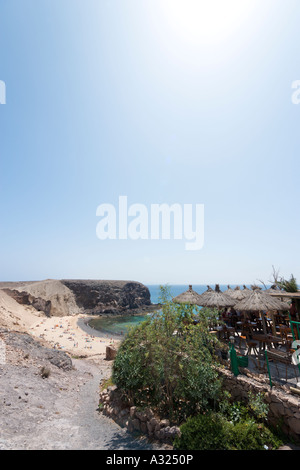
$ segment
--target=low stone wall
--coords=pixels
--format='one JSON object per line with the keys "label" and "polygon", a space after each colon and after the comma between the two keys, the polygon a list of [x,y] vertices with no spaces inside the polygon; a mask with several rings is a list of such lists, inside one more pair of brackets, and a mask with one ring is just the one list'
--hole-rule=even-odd
{"label": "low stone wall", "polygon": [[127,427],[128,431],[132,432],[136,431],[146,435],[150,438],[171,445],[176,436],[181,434],[179,427],[174,426],[170,426],[170,422],[166,419],[159,419],[150,408],[141,410],[134,406],[128,406],[122,399],[120,391],[114,386],[111,386],[100,393],[99,407],[103,414],[111,418],[123,427]]}
{"label": "low stone wall", "polygon": [[291,393],[287,387],[270,388],[268,381],[263,377],[260,381],[258,376],[250,373],[245,369],[243,374],[235,376],[227,369],[219,369],[220,375],[223,379],[224,388],[229,392],[234,400],[244,402],[248,400],[248,394],[250,391],[254,393],[263,393],[265,397],[265,401],[269,406],[269,412],[268,419],[270,423],[275,426],[279,426],[283,432],[297,443],[300,443],[300,396],[296,396]]}
{"label": "low stone wall", "polygon": [[[252,374],[246,368],[240,375],[236,376],[226,368],[218,369],[220,375],[223,380],[223,388],[230,393],[234,401],[247,402],[250,391],[254,393],[263,393],[267,404],[269,405],[269,413],[268,417],[269,423],[275,426],[279,426],[283,433],[295,441],[296,444],[300,443],[300,396],[296,396],[291,393],[287,387],[275,388],[271,389],[268,380],[256,374]],[[114,385],[104,390],[100,395],[100,410],[107,416],[113,419],[120,425],[127,428],[129,432],[137,431],[146,435],[150,438],[166,443],[171,444],[176,436],[181,434],[179,427],[171,426],[167,419],[161,419],[155,415],[151,409],[139,410],[136,406],[129,407],[122,399],[120,392]]]}

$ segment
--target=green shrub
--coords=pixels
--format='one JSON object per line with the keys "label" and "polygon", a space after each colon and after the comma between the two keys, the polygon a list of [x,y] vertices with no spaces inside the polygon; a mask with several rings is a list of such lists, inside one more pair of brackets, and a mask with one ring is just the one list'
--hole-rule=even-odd
{"label": "green shrub", "polygon": [[249,410],[246,405],[238,401],[232,401],[231,395],[228,391],[224,390],[221,399],[217,405],[218,412],[224,416],[224,418],[233,423],[236,423],[240,421],[249,419]]}
{"label": "green shrub", "polygon": [[254,421],[249,419],[250,420],[239,422],[232,426],[230,432],[230,440],[232,449],[241,450],[269,450],[278,448],[282,443],[264,424],[258,423]]}
{"label": "green shrub", "polygon": [[193,325],[193,308],[168,301],[165,290],[163,290],[162,311],[131,330],[119,348],[113,367],[113,381],[124,393],[132,404],[144,406],[159,406],[161,411],[176,421],[184,419],[188,416],[208,408],[209,404],[217,399],[220,391],[220,380],[214,367],[216,360],[214,356],[217,340],[209,333],[205,319],[197,325]]}
{"label": "green shrub", "polygon": [[181,437],[177,437],[174,443],[174,448],[180,450],[258,450],[277,449],[282,443],[264,424],[258,423],[251,419],[248,419],[235,422],[228,421],[223,415],[213,412],[202,415],[198,415],[187,420],[187,422],[181,426]]}
{"label": "green shrub", "polygon": [[[154,378],[151,374],[152,368],[149,364],[149,354],[144,346],[144,341],[147,341],[147,328],[148,322],[145,322],[135,329],[136,330],[130,332],[125,340],[121,345],[118,351],[113,367],[112,382],[124,391],[131,403],[133,403],[138,391],[142,392],[146,387],[149,391],[154,386],[155,382]],[[140,399],[143,397],[141,392]]]}
{"label": "green shrub", "polygon": [[255,394],[254,393],[250,391],[248,395],[249,402],[248,406],[255,418],[259,420],[266,420],[269,411],[269,407],[264,401],[264,394],[260,392]]}
{"label": "green shrub", "polygon": [[226,427],[227,423],[223,417],[215,413],[210,412],[209,414],[198,415],[187,420],[187,422],[181,426],[181,438],[177,437],[174,442],[174,448],[177,450],[228,450],[226,439]]}

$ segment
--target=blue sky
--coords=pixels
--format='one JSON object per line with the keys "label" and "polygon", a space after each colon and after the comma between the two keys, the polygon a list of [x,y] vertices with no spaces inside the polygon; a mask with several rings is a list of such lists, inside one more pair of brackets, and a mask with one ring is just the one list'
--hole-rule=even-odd
{"label": "blue sky", "polygon": [[[300,5],[297,0],[233,1],[214,2],[187,0],[0,0],[0,79],[6,83],[6,105],[0,105],[0,281],[55,278],[133,279],[146,283],[250,283],[260,279],[269,280],[273,264],[285,278],[292,273],[300,280],[298,244],[300,228],[298,213],[299,195],[299,154],[300,106],[292,103],[292,82],[300,79]],[[205,244],[200,251],[185,251],[183,240],[99,240],[96,236],[96,208],[103,203],[117,204],[120,195],[127,195],[129,204],[138,203],[148,206],[156,203],[205,204]]]}

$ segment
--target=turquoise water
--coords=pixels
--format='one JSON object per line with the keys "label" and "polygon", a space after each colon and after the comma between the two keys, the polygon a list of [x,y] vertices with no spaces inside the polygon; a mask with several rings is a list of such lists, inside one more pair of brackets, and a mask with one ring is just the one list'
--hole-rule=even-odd
{"label": "turquoise water", "polygon": [[148,316],[136,315],[129,315],[127,316],[122,316],[118,317],[114,316],[108,316],[96,317],[89,321],[89,325],[97,330],[103,331],[108,333],[125,336],[129,328],[135,326],[145,320]]}
{"label": "turquoise water", "polygon": [[[105,316],[93,318],[89,323],[92,327],[98,330],[103,331],[110,333],[125,336],[129,328],[135,326],[146,319],[149,316],[145,315],[129,315],[127,316]],[[148,285],[151,297],[151,302],[155,304],[159,303],[160,291],[160,285]],[[189,285],[175,285],[173,286],[169,285],[171,296],[174,297],[188,290]],[[200,294],[207,290],[207,285],[193,285],[193,290]],[[220,285],[220,289],[223,291],[227,289],[227,285]],[[230,286],[234,288],[235,284]],[[215,286],[210,286],[213,288]]]}

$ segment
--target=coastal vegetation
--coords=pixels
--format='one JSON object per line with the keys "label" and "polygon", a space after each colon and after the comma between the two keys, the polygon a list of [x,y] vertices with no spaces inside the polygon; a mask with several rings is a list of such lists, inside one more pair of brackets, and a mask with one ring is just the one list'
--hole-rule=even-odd
{"label": "coastal vegetation", "polygon": [[217,371],[223,350],[222,343],[210,332],[209,325],[213,325],[217,321],[218,311],[214,309],[201,308],[172,302],[168,287],[161,287],[161,310],[142,323],[130,330],[127,336],[120,346],[113,367],[112,381],[122,393],[124,398],[130,405],[145,409],[151,408],[158,416],[166,418],[175,425],[180,426],[181,435],[175,438],[174,447],[182,450],[205,449],[258,449],[277,448],[281,443],[280,439],[268,428],[267,418],[268,408],[261,395],[249,396],[246,404],[233,402],[222,386],[222,381]]}
{"label": "coastal vegetation", "polygon": [[175,438],[174,447],[179,450],[266,450],[277,449],[283,442],[263,423],[258,422],[254,419],[248,416],[248,411],[245,407],[244,413],[246,417],[242,418],[243,413],[241,413],[241,417],[236,421],[229,419],[222,414],[211,410],[204,414],[199,414],[188,419],[181,427],[181,436]]}
{"label": "coastal vegetation", "polygon": [[177,305],[170,301],[170,297],[167,287],[161,287],[161,301],[162,309],[140,325],[130,331],[120,347],[113,366],[113,381],[123,392],[129,402],[139,406],[151,406],[157,408],[160,414],[164,414],[176,422],[180,421],[197,412],[205,409],[216,400],[219,394],[221,385],[214,366],[217,362],[216,352],[218,340],[213,336],[209,334],[207,326],[208,319],[203,312],[204,321],[193,325],[194,312],[192,307],[184,305]]}
{"label": "coastal vegetation", "polygon": [[260,393],[256,394],[249,392],[247,403],[236,402],[232,402],[230,394],[224,390],[222,396],[214,410],[210,409],[205,412],[189,418],[181,427],[181,435],[177,437],[174,442],[174,448],[181,450],[270,450],[279,448],[283,442],[277,429],[271,429],[268,425],[268,405],[265,403],[263,394]]}

